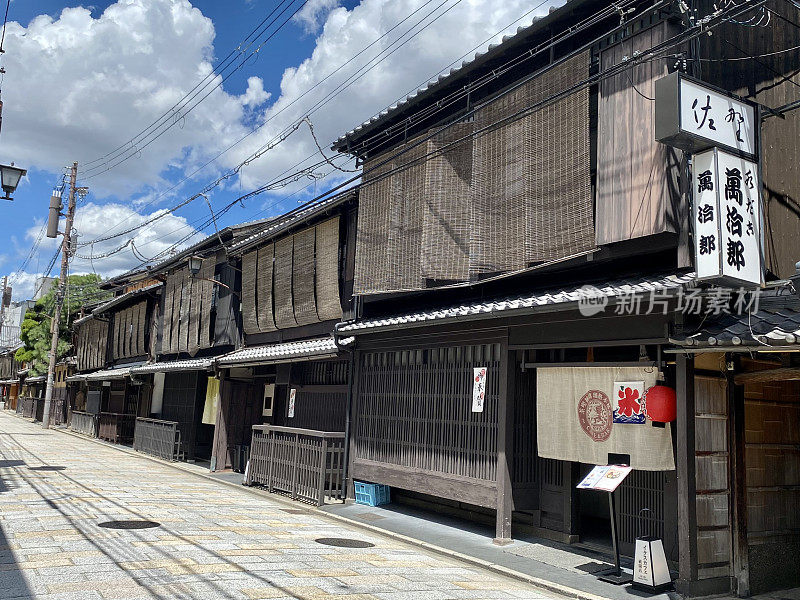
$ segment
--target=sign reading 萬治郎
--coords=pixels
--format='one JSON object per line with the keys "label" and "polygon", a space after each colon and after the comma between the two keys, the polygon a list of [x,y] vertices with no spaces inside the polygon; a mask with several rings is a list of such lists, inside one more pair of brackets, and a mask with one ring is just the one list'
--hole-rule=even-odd
{"label": "sign reading \u842c\u6cbb\u90ce", "polygon": [[697,279],[719,283],[751,287],[759,287],[763,279],[763,255],[761,247],[761,218],[760,183],[756,163],[715,148],[695,155],[692,166],[694,243]]}
{"label": "sign reading \u842c\u6cbb\u90ce", "polygon": [[[608,464],[608,454],[627,454],[634,469],[657,471],[674,469],[670,425],[663,428],[635,422],[639,419],[626,422],[615,422],[615,409],[624,408],[623,413],[642,411],[642,402],[634,402],[635,391],[648,389],[656,384],[656,369],[648,367],[547,367],[537,369],[537,444],[539,457],[601,465]],[[627,397],[620,406],[618,388],[624,384],[622,391]]]}

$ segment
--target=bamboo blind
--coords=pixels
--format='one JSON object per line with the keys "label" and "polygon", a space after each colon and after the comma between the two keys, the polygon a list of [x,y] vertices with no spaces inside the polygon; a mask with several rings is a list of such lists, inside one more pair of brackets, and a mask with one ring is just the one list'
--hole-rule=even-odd
{"label": "bamboo blind", "polygon": [[[496,477],[497,415],[500,391],[500,344],[489,344],[363,354],[354,428],[354,458],[396,465],[442,474],[494,481]],[[486,398],[483,412],[472,413],[473,367],[488,367]]]}
{"label": "bamboo blind", "polygon": [[[450,282],[475,280],[485,275],[508,272],[594,248],[594,223],[591,188],[589,134],[589,91],[583,88],[554,103],[542,103],[551,95],[569,88],[588,76],[589,52],[583,52],[492,102],[475,113],[475,123],[460,123],[413,147],[422,136],[408,143],[413,148],[372,172],[361,191],[356,251],[355,294],[367,294],[431,287]],[[532,113],[505,124],[503,120],[533,106]],[[380,155],[364,164],[367,170],[387,159]],[[480,129],[480,135],[450,145]],[[446,147],[446,151],[425,159],[425,155]],[[386,178],[380,177],[392,169],[400,169]]]}
{"label": "bamboo blind", "polygon": [[[191,277],[187,266],[171,272],[167,277],[165,289],[162,347],[163,352],[173,354],[184,352],[194,355],[202,348],[207,348],[213,346],[213,335],[211,325],[211,312],[213,301],[213,289],[215,284],[209,280],[214,278],[216,258],[210,257],[202,260],[200,270],[197,277]],[[243,286],[246,281],[243,276]],[[245,293],[242,300],[246,300]]]}
{"label": "bamboo blind", "polygon": [[256,285],[257,299],[257,319],[260,332],[267,332],[276,330],[273,307],[273,303],[272,292],[273,288],[274,250],[274,244],[270,243],[258,249],[257,253],[258,261],[258,269]]}
{"label": "bamboo blind", "polygon": [[302,325],[319,322],[316,306],[315,289],[315,271],[314,267],[315,255],[315,228],[308,228],[292,236],[293,244],[292,293],[294,304],[294,313],[297,324]]}
{"label": "bamboo blind", "polygon": [[277,240],[245,254],[242,259],[242,302],[245,331],[248,335],[341,318],[342,313],[339,286],[339,234],[340,218],[337,216],[322,223]]}
{"label": "bamboo blind", "polygon": [[274,291],[275,320],[277,327],[281,329],[296,326],[297,322],[295,318],[292,293],[293,257],[293,240],[291,236],[278,240],[275,244]]}
{"label": "bamboo blind", "polygon": [[80,326],[78,332],[76,342],[76,349],[77,369],[80,371],[99,369],[105,367],[108,336],[108,323],[94,319],[91,319]]}
{"label": "bamboo blind", "polygon": [[322,321],[334,319],[341,319],[342,313],[339,285],[339,241],[340,219],[338,216],[316,225],[316,301],[318,317]]}
{"label": "bamboo blind", "polygon": [[147,350],[145,340],[145,334],[147,322],[147,302],[146,300],[114,313],[113,319],[112,342],[112,356],[114,360],[146,355]]}

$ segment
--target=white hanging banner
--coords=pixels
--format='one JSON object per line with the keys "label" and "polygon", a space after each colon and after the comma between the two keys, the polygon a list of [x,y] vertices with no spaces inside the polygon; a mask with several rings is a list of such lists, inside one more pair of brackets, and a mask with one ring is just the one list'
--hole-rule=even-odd
{"label": "white hanging banner", "polygon": [[486,389],[487,367],[475,367],[473,377],[473,391],[472,412],[483,412],[484,408]]}
{"label": "white hanging banner", "polygon": [[761,241],[761,206],[760,183],[757,164],[715,148],[693,156],[693,212],[695,259],[698,279],[723,284],[751,287],[759,287],[763,280],[763,257]]}
{"label": "white hanging banner", "polygon": [[297,390],[293,388],[289,391],[288,418],[293,418],[295,414],[295,410],[296,396]]}

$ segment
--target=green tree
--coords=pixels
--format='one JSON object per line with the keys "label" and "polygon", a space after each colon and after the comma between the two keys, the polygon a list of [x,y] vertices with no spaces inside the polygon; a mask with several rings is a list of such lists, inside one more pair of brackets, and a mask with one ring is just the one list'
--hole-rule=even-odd
{"label": "green tree", "polygon": [[[46,373],[48,366],[48,357],[51,345],[51,323],[54,312],[58,282],[56,282],[50,292],[38,301],[31,310],[27,311],[21,327],[20,338],[24,346],[17,351],[15,357],[17,361],[28,363],[31,376]],[[111,297],[111,293],[100,289],[101,279],[98,275],[70,275],[67,292],[62,310],[62,318],[60,322],[59,340],[57,355],[60,360],[71,351],[71,327],[74,315],[86,304],[93,304]]]}

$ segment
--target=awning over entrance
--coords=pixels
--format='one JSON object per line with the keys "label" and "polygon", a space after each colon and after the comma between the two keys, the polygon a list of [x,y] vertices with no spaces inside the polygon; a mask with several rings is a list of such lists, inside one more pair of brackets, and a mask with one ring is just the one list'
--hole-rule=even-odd
{"label": "awning over entrance", "polygon": [[741,314],[725,313],[708,317],[699,329],[685,331],[675,336],[671,341],[682,348],[676,352],[739,351],[751,351],[760,349],[796,351],[800,351],[800,297],[792,292],[788,286],[762,292],[759,296],[758,305],[754,305],[752,311],[742,311]]}
{"label": "awning over entrance", "polygon": [[129,377],[131,373],[131,369],[142,365],[138,363],[131,365],[98,371],[87,374],[77,374],[67,378],[67,382],[94,381],[101,381],[120,380]]}
{"label": "awning over entrance", "polygon": [[247,348],[225,355],[217,359],[217,364],[222,367],[267,364],[285,362],[301,359],[319,359],[337,356],[339,350],[332,337],[322,337],[313,339]]}
{"label": "awning over entrance", "polygon": [[207,358],[205,359],[198,359],[146,364],[138,367],[130,368],[130,375],[137,375],[157,373],[205,370],[209,369],[213,363],[214,358]]}
{"label": "awning over entrance", "polygon": [[45,375],[40,375],[38,376],[30,377],[25,380],[26,385],[27,384],[34,384],[43,383],[47,380]]}
{"label": "awning over entrance", "polygon": [[343,323],[336,327],[337,335],[358,335],[378,331],[446,323],[477,320],[495,316],[508,317],[578,307],[583,300],[594,304],[613,305],[615,299],[632,294],[648,295],[652,292],[663,293],[668,296],[677,294],[680,289],[696,280],[693,272],[644,277],[635,277],[606,282],[597,282],[545,290],[528,294],[434,310],[411,313],[385,318]]}

